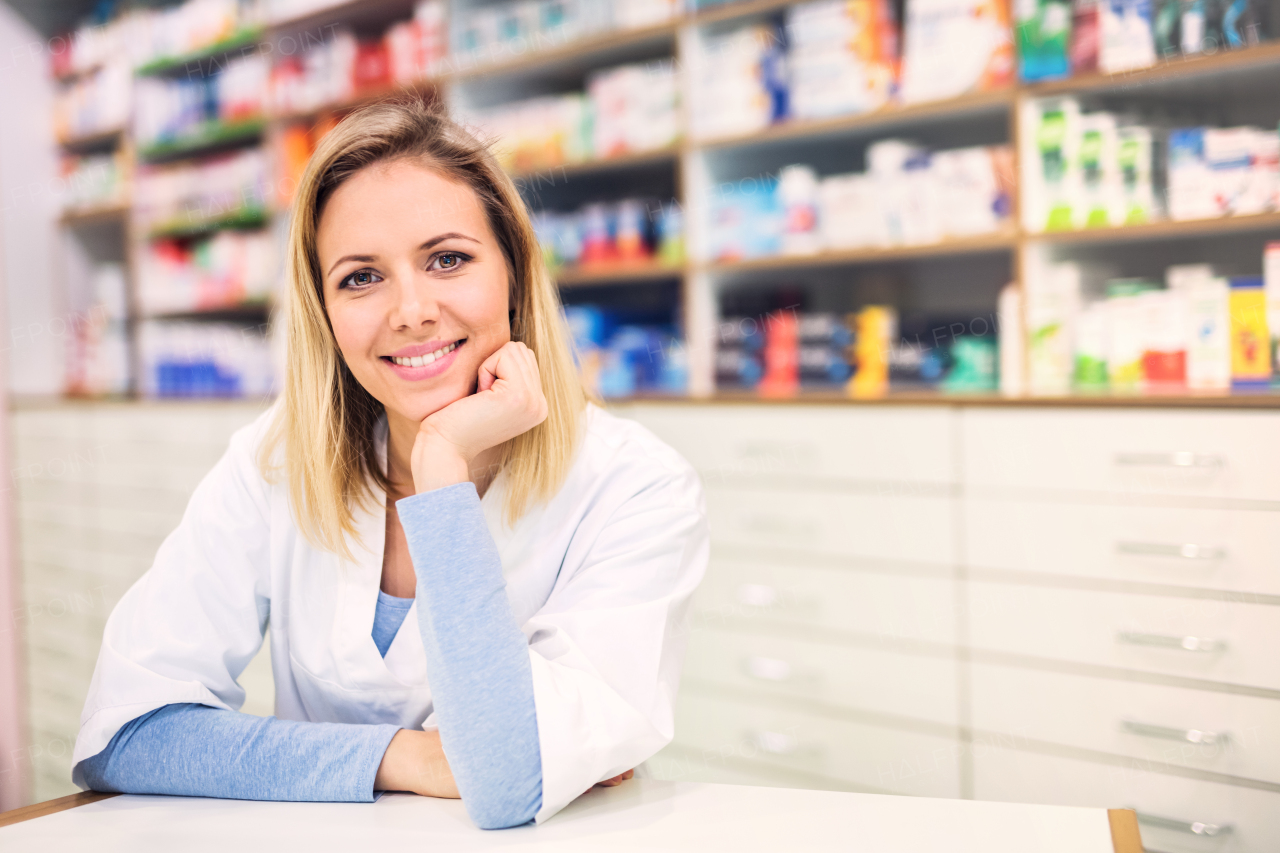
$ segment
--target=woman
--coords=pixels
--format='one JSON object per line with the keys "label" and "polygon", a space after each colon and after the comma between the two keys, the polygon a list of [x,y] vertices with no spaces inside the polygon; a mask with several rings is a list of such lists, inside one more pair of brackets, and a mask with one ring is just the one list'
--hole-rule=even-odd
{"label": "woman", "polygon": [[[520,195],[483,146],[434,108],[412,102],[374,105],[347,118],[320,144],[300,184],[289,241],[289,353],[282,400],[232,438],[230,449],[195,491],[180,526],[165,540],[152,567],[122,599],[108,621],[73,757],[75,782],[99,790],[289,800],[371,800],[376,789],[460,797],[478,826],[494,829],[547,818],[597,782],[616,783],[671,739],[687,601],[706,567],[708,538],[700,484],[688,464],[645,430],[588,404],[571,359],[556,298]],[[235,679],[259,649],[269,621],[277,717],[263,719],[235,712],[245,697]]]}

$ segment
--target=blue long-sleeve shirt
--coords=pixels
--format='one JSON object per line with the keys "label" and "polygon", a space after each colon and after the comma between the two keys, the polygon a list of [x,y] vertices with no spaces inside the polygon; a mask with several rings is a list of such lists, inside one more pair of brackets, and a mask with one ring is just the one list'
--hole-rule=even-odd
{"label": "blue long-sleeve shirt", "polygon": [[[462,483],[403,499],[396,504],[416,572],[416,599],[400,599],[380,593],[371,636],[384,656],[414,600],[419,604],[419,624],[443,747],[463,801],[474,822],[482,828],[500,828],[528,823],[541,807],[541,761],[527,640],[516,624],[505,591],[500,559],[486,524],[473,483]],[[122,728],[102,752],[81,762],[85,781],[95,790],[264,800],[371,801],[377,769],[397,726],[298,722],[253,716],[200,705],[169,705],[138,717]]]}

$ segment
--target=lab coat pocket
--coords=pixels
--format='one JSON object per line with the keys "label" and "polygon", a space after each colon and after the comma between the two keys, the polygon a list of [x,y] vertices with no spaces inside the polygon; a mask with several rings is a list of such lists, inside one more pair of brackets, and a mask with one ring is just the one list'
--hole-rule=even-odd
{"label": "lab coat pocket", "polygon": [[432,710],[432,694],[427,685],[409,687],[397,684],[393,676],[388,672],[386,678],[388,686],[354,690],[320,677],[306,669],[291,653],[290,662],[296,685],[308,718],[312,721],[357,724],[390,724],[412,729],[420,729]]}

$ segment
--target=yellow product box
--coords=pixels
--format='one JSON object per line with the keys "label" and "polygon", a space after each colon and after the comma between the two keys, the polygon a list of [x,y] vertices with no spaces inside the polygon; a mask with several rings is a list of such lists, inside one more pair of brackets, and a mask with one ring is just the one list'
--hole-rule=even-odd
{"label": "yellow product box", "polygon": [[1244,390],[1269,387],[1271,375],[1271,357],[1266,308],[1266,298],[1262,277],[1231,278],[1230,305],[1231,371],[1233,388]]}
{"label": "yellow product box", "polygon": [[855,342],[853,346],[855,373],[845,386],[848,396],[855,398],[871,398],[884,396],[889,389],[889,355],[897,329],[897,314],[892,306],[868,306],[851,316],[851,325],[855,332]]}

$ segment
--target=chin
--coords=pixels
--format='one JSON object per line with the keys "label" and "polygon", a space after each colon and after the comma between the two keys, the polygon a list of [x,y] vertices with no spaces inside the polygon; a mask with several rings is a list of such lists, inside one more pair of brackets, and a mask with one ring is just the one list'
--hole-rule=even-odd
{"label": "chin", "polygon": [[452,385],[447,387],[427,389],[407,394],[399,394],[388,408],[393,408],[410,420],[421,421],[451,404],[468,396],[473,392],[475,388]]}

